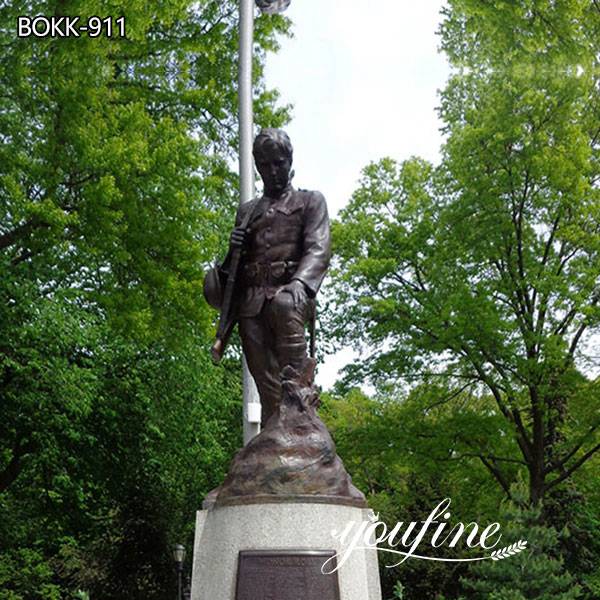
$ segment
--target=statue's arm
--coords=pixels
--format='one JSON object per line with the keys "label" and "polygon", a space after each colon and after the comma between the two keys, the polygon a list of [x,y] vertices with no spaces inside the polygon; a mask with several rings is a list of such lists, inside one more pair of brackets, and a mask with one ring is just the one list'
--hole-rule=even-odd
{"label": "statue's arm", "polygon": [[319,192],[311,192],[311,196],[307,200],[304,212],[304,225],[303,254],[297,269],[292,278],[300,281],[305,285],[310,296],[313,297],[317,294],[329,264],[331,255],[331,248],[330,227],[326,201],[323,195]]}

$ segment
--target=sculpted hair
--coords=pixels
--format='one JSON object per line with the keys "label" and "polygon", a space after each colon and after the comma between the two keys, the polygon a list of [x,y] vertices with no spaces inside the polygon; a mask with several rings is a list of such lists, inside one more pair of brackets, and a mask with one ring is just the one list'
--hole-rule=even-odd
{"label": "sculpted hair", "polygon": [[293,155],[293,148],[290,140],[287,134],[283,130],[272,128],[264,128],[256,137],[253,146],[253,154],[256,158],[256,155],[261,153],[262,147],[267,141],[274,143],[286,154],[290,161],[292,161]]}

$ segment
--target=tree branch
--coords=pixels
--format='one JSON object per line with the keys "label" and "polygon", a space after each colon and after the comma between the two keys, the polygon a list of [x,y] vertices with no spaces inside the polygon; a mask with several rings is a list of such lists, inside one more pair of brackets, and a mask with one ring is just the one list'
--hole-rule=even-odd
{"label": "tree branch", "polygon": [[546,489],[548,490],[554,487],[559,484],[565,480],[569,477],[588,460],[600,449],[600,443],[599,443],[587,452],[569,468],[560,476],[550,482],[546,483]]}
{"label": "tree branch", "polygon": [[497,481],[503,489],[509,498],[510,496],[510,487],[507,481],[499,469],[483,455],[479,455],[478,457],[481,461],[492,474]]}
{"label": "tree branch", "polygon": [[568,328],[577,314],[577,310],[574,308],[572,308],[554,330],[554,335],[561,335],[566,332]]}
{"label": "tree branch", "polygon": [[565,466],[568,461],[580,450],[584,444],[589,438],[600,426],[600,421],[592,426],[588,431],[572,449],[563,458],[548,465],[548,466],[545,470],[546,474],[556,470],[560,469]]}
{"label": "tree branch", "polygon": [[517,464],[527,466],[527,463],[523,460],[499,457],[489,454],[483,454],[473,452],[475,453],[463,453],[459,456],[461,457],[484,458],[491,461],[496,462],[505,462]]}
{"label": "tree branch", "polygon": [[[568,353],[569,357],[573,357],[580,340],[583,334],[589,325],[588,321],[584,321],[580,326],[576,332],[570,345],[569,351]],[[594,295],[590,303],[590,307],[595,307],[600,300],[600,289]]]}
{"label": "tree branch", "polygon": [[0,250],[7,248],[14,244],[19,240],[31,233],[36,228],[44,225],[33,221],[29,221],[18,226],[12,230],[0,236]]}
{"label": "tree branch", "polygon": [[516,426],[517,432],[516,440],[527,462],[532,462],[533,458],[532,451],[532,444],[528,437],[527,431],[522,421],[520,413],[517,408],[513,407],[509,408],[504,401],[498,388],[481,367],[471,356],[468,349],[464,350],[468,353],[469,360],[477,372],[482,382],[485,383],[492,393],[498,406],[505,418]]}
{"label": "tree branch", "polygon": [[[554,221],[547,241],[545,245],[544,251],[538,274],[538,278],[541,276],[548,262],[551,250],[559,225],[561,218],[561,213],[559,212]],[[536,339],[539,339],[544,329],[550,294],[550,291],[548,291],[542,295],[537,314],[537,322],[535,325]],[[532,300],[533,306],[535,307],[537,299],[538,291],[536,287],[534,290]],[[539,343],[537,346],[537,350],[539,353]]]}
{"label": "tree branch", "polygon": [[526,172],[523,192],[519,201],[516,213],[513,210],[513,223],[515,227],[515,232],[517,243],[517,254],[519,274],[520,278],[519,285],[525,304],[530,321],[531,328],[533,329],[533,304],[526,288],[521,287],[526,278],[523,251],[523,214],[528,193],[529,187],[529,173]]}
{"label": "tree branch", "polygon": [[473,386],[476,382],[471,380],[457,390],[447,396],[441,400],[435,402],[427,407],[426,410],[430,410],[438,406],[445,404],[458,396],[467,389]]}

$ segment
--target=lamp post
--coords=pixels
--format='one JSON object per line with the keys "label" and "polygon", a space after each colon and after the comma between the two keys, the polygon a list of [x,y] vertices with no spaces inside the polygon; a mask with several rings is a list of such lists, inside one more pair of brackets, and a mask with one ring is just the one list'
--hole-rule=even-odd
{"label": "lamp post", "polygon": [[191,600],[191,583],[189,575],[187,575],[186,578],[186,584],[183,590],[182,600]]}
{"label": "lamp post", "polygon": [[186,551],[184,546],[180,544],[173,545],[172,554],[177,574],[177,584],[178,588],[177,595],[177,600],[182,600],[182,589],[183,569],[183,565],[185,558]]}

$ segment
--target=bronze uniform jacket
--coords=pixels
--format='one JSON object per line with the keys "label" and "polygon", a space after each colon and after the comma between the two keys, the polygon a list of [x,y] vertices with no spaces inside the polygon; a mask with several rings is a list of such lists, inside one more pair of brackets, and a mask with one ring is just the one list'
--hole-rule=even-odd
{"label": "bronze uniform jacket", "polygon": [[[264,196],[241,205],[236,216],[236,225],[241,224],[247,210],[254,210],[249,224],[242,264],[242,272],[249,274],[260,265],[275,265],[273,278],[258,285],[241,283],[242,289],[236,312],[238,317],[253,317],[259,314],[266,299],[273,297],[279,288],[294,279],[302,281],[308,290],[309,297],[314,297],[318,291],[330,262],[331,250],[330,229],[326,201],[320,192],[289,189],[279,199],[274,200]],[[284,268],[281,262],[292,263]]]}

